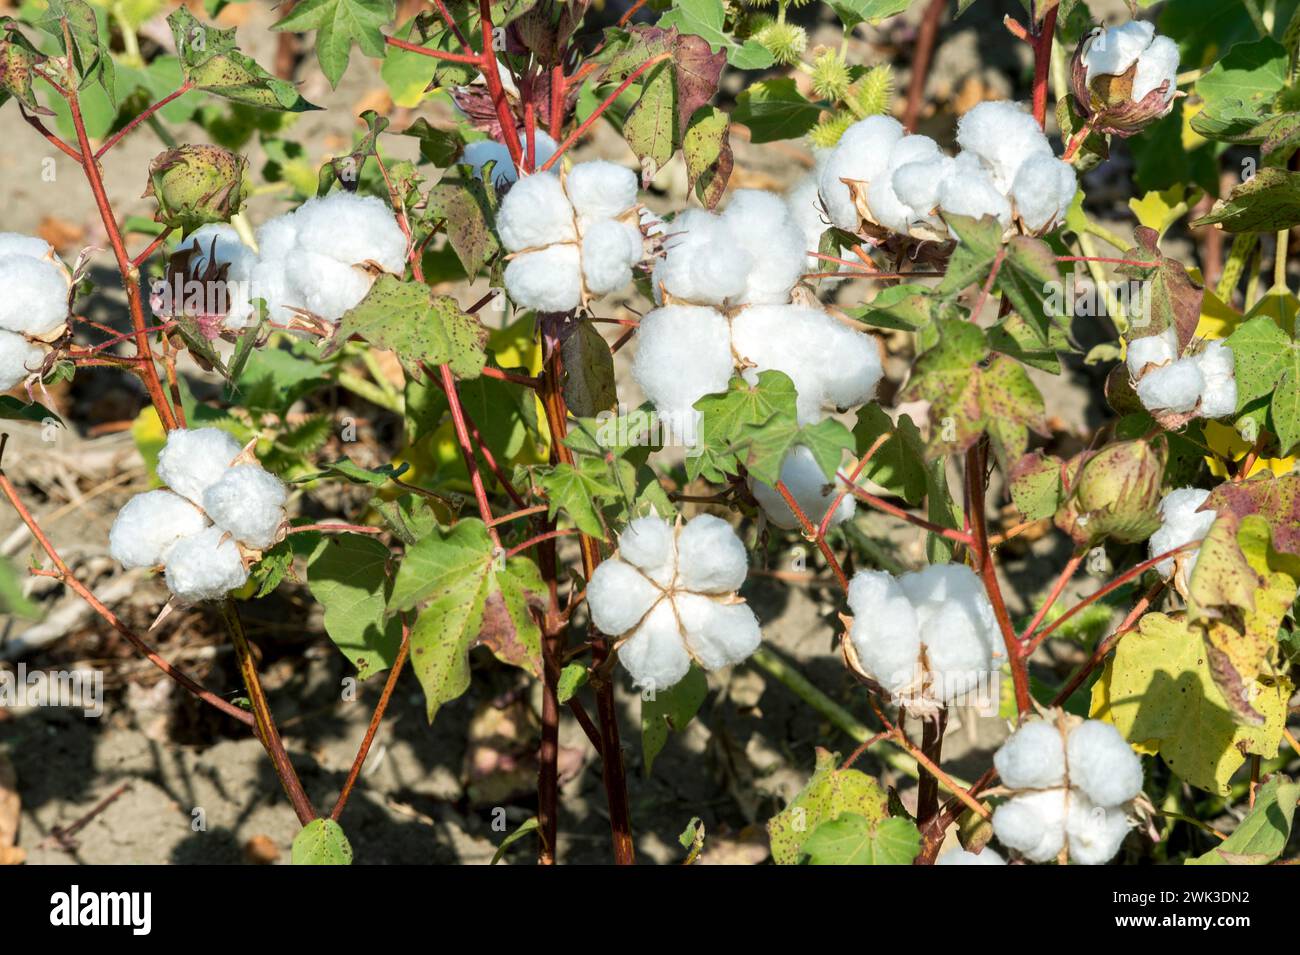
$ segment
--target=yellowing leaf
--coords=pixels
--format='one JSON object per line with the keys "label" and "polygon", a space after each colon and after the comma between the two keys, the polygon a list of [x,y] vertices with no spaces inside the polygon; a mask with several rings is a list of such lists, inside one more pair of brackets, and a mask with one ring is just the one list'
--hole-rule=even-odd
{"label": "yellowing leaf", "polygon": [[1169,227],[1186,214],[1188,210],[1186,203],[1186,189],[1182,184],[1177,184],[1161,192],[1151,191],[1140,199],[1131,198],[1128,203],[1141,225],[1154,230],[1162,237]]}
{"label": "yellowing leaf", "polygon": [[805,841],[820,824],[834,820],[847,812],[862,816],[870,825],[877,825],[888,817],[888,799],[874,779],[857,770],[838,768],[838,754],[817,748],[814,772],[806,785],[782,812],[767,822],[773,858],[777,864],[798,864]]}

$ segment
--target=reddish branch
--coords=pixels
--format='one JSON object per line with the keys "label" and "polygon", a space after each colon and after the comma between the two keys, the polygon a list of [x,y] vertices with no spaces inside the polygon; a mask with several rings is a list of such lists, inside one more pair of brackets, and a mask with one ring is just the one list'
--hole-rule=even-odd
{"label": "reddish branch", "polygon": [[146,121],[167,105],[194,88],[192,81],[186,80],[178,89],[153,104],[141,112],[110,138],[94,154],[94,158],[98,160],[142,123]]}
{"label": "reddish branch", "polygon": [[915,132],[919,118],[930,67],[942,17],[948,0],[931,0],[921,24],[914,55],[912,73],[903,123],[908,132]]}

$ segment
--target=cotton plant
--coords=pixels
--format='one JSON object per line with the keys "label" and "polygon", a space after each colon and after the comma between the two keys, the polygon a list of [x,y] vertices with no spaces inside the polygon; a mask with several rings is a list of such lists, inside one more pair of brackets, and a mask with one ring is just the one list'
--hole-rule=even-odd
{"label": "cotton plant", "polygon": [[1100,720],[1083,720],[1058,713],[1024,722],[994,754],[994,765],[1010,798],[995,809],[991,825],[999,841],[1031,862],[1068,861],[1086,865],[1106,864],[1114,858],[1136,819],[1135,802],[1142,793],[1144,778],[1140,759],[1114,725]]}
{"label": "cotton plant", "polygon": [[1138,397],[1145,409],[1167,418],[1183,421],[1198,417],[1212,419],[1228,417],[1237,411],[1238,395],[1232,348],[1223,340],[1208,341],[1197,352],[1179,358],[1181,349],[1176,329],[1170,327],[1161,332],[1130,339],[1127,344],[1126,364]]}
{"label": "cotton plant", "polygon": [[51,350],[51,343],[63,335],[69,316],[72,277],[51,246],[42,238],[3,231],[0,235],[0,391],[7,391],[40,373]]}
{"label": "cotton plant", "polygon": [[1180,57],[1177,43],[1169,37],[1157,35],[1153,23],[1133,20],[1114,27],[1093,29],[1078,47],[1072,64],[1071,84],[1074,97],[1090,129],[1123,137],[1131,136],[1169,112],[1178,93],[1177,82]]}
{"label": "cotton plant", "polygon": [[219,599],[248,581],[248,566],[279,539],[286,523],[287,490],[282,481],[262,468],[228,433],[216,428],[171,430],[158,458],[157,475],[166,488],[136,494],[119,512],[109,532],[109,553],[127,569],[163,566],[165,584],[176,598],[187,603]]}
{"label": "cotton plant", "polygon": [[[1170,491],[1161,501],[1158,508],[1161,526],[1149,539],[1148,548],[1150,559],[1178,548],[1203,540],[1218,516],[1215,509],[1204,508],[1211,491],[1186,486]],[[1178,590],[1185,595],[1200,552],[1198,548],[1167,557],[1156,564],[1155,569],[1165,580],[1173,579]]]}

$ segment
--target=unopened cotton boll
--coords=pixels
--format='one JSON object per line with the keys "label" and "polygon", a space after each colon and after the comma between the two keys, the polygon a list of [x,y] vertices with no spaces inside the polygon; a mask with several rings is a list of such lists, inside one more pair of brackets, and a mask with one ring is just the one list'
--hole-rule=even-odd
{"label": "unopened cotton boll", "polygon": [[1177,330],[1171,326],[1160,333],[1132,339],[1126,344],[1126,363],[1131,376],[1136,379],[1147,365],[1163,366],[1173,362],[1178,358],[1179,346]]}
{"label": "unopened cotton boll", "polygon": [[999,866],[1006,865],[1005,859],[995,851],[987,846],[977,853],[973,853],[956,847],[943,852],[936,860],[934,864],[939,865]]}
{"label": "unopened cotton boll", "polygon": [[1071,861],[1083,865],[1096,865],[1105,864],[1115,857],[1131,827],[1128,817],[1122,809],[1102,807],[1094,804],[1084,795],[1077,790],[1071,790],[1067,824],[1069,855]]}
{"label": "unopened cotton boll", "polygon": [[218,599],[245,583],[248,576],[238,547],[226,530],[213,526],[178,540],[168,552],[165,563],[165,580],[172,593],[182,600],[192,602]]}
{"label": "unopened cotton boll", "polygon": [[109,532],[109,551],[111,556],[128,569],[156,566],[165,560],[172,547],[179,540],[204,530],[208,523],[202,511],[192,503],[169,490],[162,489],[137,494],[120,510]]}
{"label": "unopened cotton boll", "polygon": [[635,172],[622,166],[602,159],[576,164],[567,175],[565,186],[569,200],[574,210],[581,219],[589,222],[604,219],[615,219],[632,208],[637,202],[638,181]]}
{"label": "unopened cotton boll", "polygon": [[619,647],[619,660],[639,687],[650,689],[666,689],[678,683],[689,671],[691,659],[683,641],[672,603],[666,599],[656,605],[633,635]]}
{"label": "unopened cotton boll", "polygon": [[667,522],[654,515],[634,519],[618,536],[619,557],[639,569],[654,582],[665,587],[671,584],[676,574],[675,532]]}
{"label": "unopened cotton boll", "polygon": [[1062,788],[1023,793],[1015,796],[994,811],[992,822],[995,835],[1006,846],[1019,852],[1032,862],[1045,862],[1055,859],[1065,845],[1068,807],[1066,790]]}
{"label": "unopened cotton boll", "polygon": [[757,649],[761,641],[761,633],[757,619],[748,605],[743,603],[726,603],[697,594],[687,593],[676,597],[675,605],[691,655],[707,670],[715,670],[744,661]]}
{"label": "unopened cotton boll", "polygon": [[204,492],[221,478],[242,450],[237,441],[228,433],[216,428],[174,429],[168,433],[167,440],[158,457],[157,476],[172,490],[202,507]]}
{"label": "unopened cotton boll", "polygon": [[597,567],[588,584],[587,601],[593,624],[602,632],[616,638],[633,629],[663,595],[662,591],[634,566],[619,559],[612,559],[603,562]]}
{"label": "unopened cotton boll", "polygon": [[1040,232],[1063,221],[1078,189],[1077,176],[1072,166],[1050,155],[1035,155],[1024,161],[1016,175],[1011,194],[1021,219],[1030,231]]}
{"label": "unopened cotton boll", "polygon": [[1167,82],[1166,93],[1171,99],[1177,88],[1177,77],[1180,59],[1177,43],[1169,37],[1161,36],[1155,38],[1138,59],[1138,67],[1135,73],[1131,96],[1134,101],[1140,101]]}
{"label": "unopened cotton boll", "polygon": [[[1217,517],[1217,512],[1212,509],[1199,510],[1211,495],[1208,490],[1188,487],[1169,492],[1162,500],[1158,508],[1162,526],[1150,537],[1148,544],[1149,557],[1153,558],[1183,545],[1204,539]],[[1156,571],[1167,580],[1173,574],[1176,562],[1175,557],[1169,557],[1155,565]],[[1184,559],[1189,563],[1194,560],[1196,552],[1192,550]]]}
{"label": "unopened cotton boll", "polygon": [[[804,445],[796,445],[783,460],[780,472],[780,478],[804,514],[815,526],[819,526],[838,493],[835,482],[828,480],[810,449]],[[780,528],[789,530],[800,527],[797,517],[776,489],[751,478],[751,491],[771,523]],[[855,511],[855,504],[851,495],[846,494],[837,507],[828,527],[833,527],[851,518]]]}
{"label": "unopened cotton boll", "polygon": [[299,245],[302,249],[322,255],[348,265],[356,265],[372,260],[389,272],[399,274],[404,270],[406,255],[406,238],[390,207],[379,198],[338,190],[323,197],[310,199],[294,213]]}
{"label": "unopened cotton boll", "polygon": [[564,312],[576,308],[581,302],[582,292],[581,257],[577,245],[563,244],[524,254],[510,260],[505,271],[505,286],[512,300],[520,306],[546,312]]}
{"label": "unopened cotton boll", "polygon": [[1004,784],[1013,789],[1045,789],[1062,785],[1066,775],[1066,755],[1061,733],[1053,723],[1043,720],[1031,720],[1019,727],[1002,745],[994,755],[994,765]]}
{"label": "unopened cotton boll", "polygon": [[1164,410],[1177,413],[1189,412],[1195,408],[1205,386],[1204,378],[1196,361],[1191,358],[1183,358],[1161,367],[1149,370],[1137,384],[1137,394],[1144,407],[1151,411]]}
{"label": "unopened cotton boll", "polygon": [[12,332],[0,330],[0,391],[9,391],[37,371],[45,360],[46,351],[40,347],[31,343],[21,335]]}
{"label": "unopened cotton boll", "polygon": [[891,152],[896,143],[904,137],[904,129],[901,123],[891,117],[881,115],[868,117],[855,123],[845,131],[820,174],[819,191],[833,225],[855,233],[860,225],[860,218],[851,193],[844,180],[868,184],[884,172],[888,165]]}
{"label": "unopened cotton boll", "polygon": [[858,571],[850,582],[848,604],[854,616],[849,636],[862,666],[885,690],[895,694],[913,684],[918,674],[922,643],[915,609],[897,580],[884,571]]}
{"label": "unopened cotton boll", "polygon": [[738,304],[776,304],[788,302],[793,288],[803,271],[806,254],[803,232],[782,199],[773,193],[743,188],[734,194],[720,218],[730,236],[732,245],[747,252],[751,260],[743,291],[735,300]]}
{"label": "unopened cotton boll", "polygon": [[534,174],[520,179],[505,196],[497,213],[497,230],[503,245],[513,252],[577,240],[572,207],[558,177]]}
{"label": "unopened cotton boll", "polygon": [[979,157],[992,175],[996,187],[1004,194],[1009,192],[1024,161],[1036,155],[1052,156],[1051,145],[1033,116],[1017,104],[1007,101],[982,102],[964,115],[958,122],[957,140],[962,148]]}
{"label": "unopened cotton boll", "polygon": [[1011,226],[1012,210],[1009,199],[997,187],[992,176],[973,153],[963,153],[956,157],[947,177],[941,182],[939,190],[939,204],[942,212],[977,219],[993,217],[1005,228]]}
{"label": "unopened cotton boll", "polygon": [[1067,737],[1067,755],[1071,785],[1083,791],[1094,804],[1111,808],[1131,801],[1142,791],[1143,775],[1140,759],[1114,725],[1098,720],[1088,720],[1073,728]]}
{"label": "unopened cotton boll", "polygon": [[729,344],[727,322],[720,313],[710,308],[687,306],[670,306],[656,309],[647,314],[637,326],[637,352],[632,365],[632,375],[648,398],[656,407],[659,416],[683,431],[694,433],[695,420],[694,403],[706,395],[726,391],[733,372],[733,361]]}
{"label": "unopened cotton boll", "polygon": [[21,255],[0,258],[0,289],[4,290],[0,298],[0,329],[32,336],[45,336],[67,322],[70,280],[65,272],[50,261]]}
{"label": "unopened cotton boll", "polygon": [[259,466],[250,464],[231,467],[203,493],[203,508],[216,525],[228,531],[240,542],[255,549],[264,549],[273,543],[285,518],[286,487],[279,479]]}
{"label": "unopened cotton boll", "polygon": [[1086,83],[1090,86],[1096,77],[1102,75],[1123,75],[1137,62],[1144,51],[1151,45],[1156,30],[1152,23],[1140,20],[1130,20],[1124,24],[1104,30],[1091,41],[1083,54],[1083,62],[1087,70]]}
{"label": "unopened cotton boll", "polygon": [[593,294],[600,295],[616,292],[632,281],[632,266],[641,258],[641,245],[634,241],[631,231],[621,222],[610,219],[593,222],[585,231],[581,247],[581,265],[587,289]]}
{"label": "unopened cotton boll", "polygon": [[677,580],[679,586],[689,591],[711,594],[723,594],[737,590],[744,582],[748,568],[748,559],[744,546],[729,524],[719,518],[702,513],[687,523],[677,534]]}

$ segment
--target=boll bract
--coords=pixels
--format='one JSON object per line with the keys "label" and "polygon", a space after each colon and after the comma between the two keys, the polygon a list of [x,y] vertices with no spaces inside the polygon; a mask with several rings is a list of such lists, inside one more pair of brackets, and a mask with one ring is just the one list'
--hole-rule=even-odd
{"label": "boll bract", "polygon": [[995,851],[987,847],[975,853],[956,847],[943,852],[935,861],[935,865],[968,865],[973,866],[1006,865],[1005,859]]}
{"label": "boll bract", "polygon": [[[810,449],[803,445],[796,445],[786,456],[781,466],[780,477],[801,510],[814,526],[820,526],[828,509],[840,492],[836,482],[828,480]],[[773,525],[785,529],[795,529],[800,526],[798,518],[777,490],[750,477],[750,486],[752,494]],[[837,506],[828,526],[833,527],[853,517],[856,507],[853,497],[846,494]]]}
{"label": "boll bract", "polygon": [[1109,29],[1097,28],[1084,37],[1076,51],[1072,64],[1071,85],[1074,98],[1087,122],[1097,131],[1127,138],[1168,113],[1177,94],[1177,77],[1180,58],[1177,44],[1170,38],[1156,35],[1154,25],[1144,21],[1132,21]]}
{"label": "boll bract", "polygon": [[[1201,510],[1211,493],[1202,489],[1187,487],[1170,491],[1161,501],[1158,508],[1161,525],[1151,536],[1148,543],[1149,557],[1153,558],[1183,545],[1204,539],[1217,517],[1217,512],[1212,509]],[[1184,552],[1165,559],[1155,565],[1155,570],[1166,580],[1176,575],[1176,586],[1185,594],[1199,554],[1199,549]]]}
{"label": "boll bract", "polygon": [[994,810],[993,829],[1000,842],[1034,862],[1046,862],[1064,855],[1078,864],[1103,864],[1114,857],[1131,826],[1130,809],[1144,786],[1140,759],[1112,724],[1063,716],[1056,723],[1041,719],[1026,721],[994,755],[994,764],[1005,787],[1013,792],[1011,798]]}
{"label": "boll bract", "polygon": [[708,671],[743,661],[758,647],[761,637],[757,620],[748,605],[735,594],[747,575],[747,557],[743,544],[726,522],[710,515],[700,515],[675,527],[655,516],[634,519],[619,536],[619,553],[599,566],[588,584],[587,600],[594,626],[618,640],[618,657],[638,686],[656,690],[670,688],[688,673],[692,660]]}

